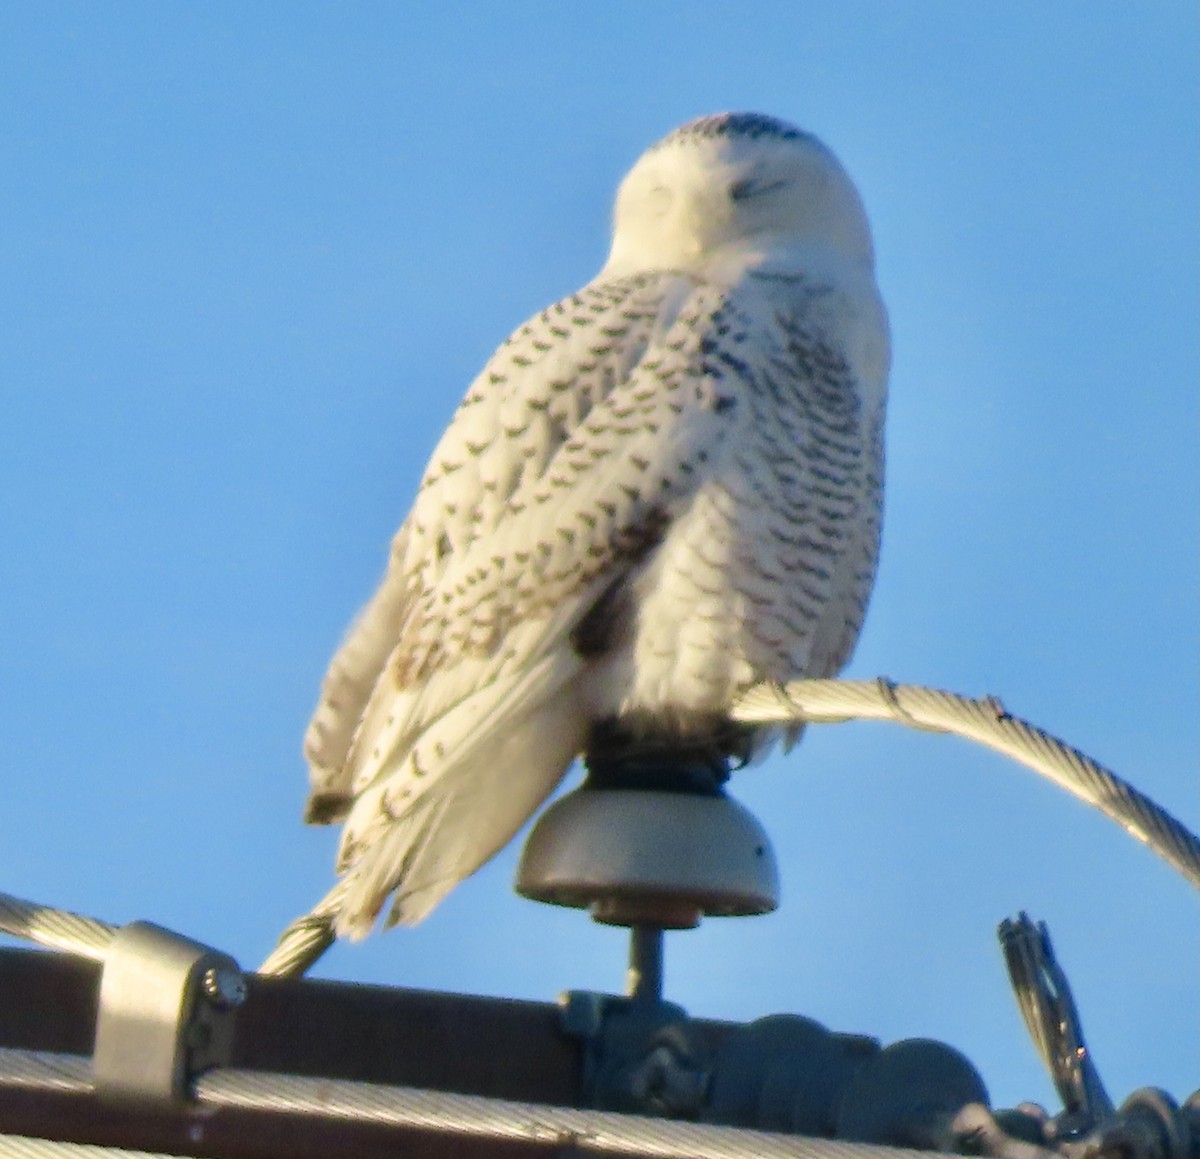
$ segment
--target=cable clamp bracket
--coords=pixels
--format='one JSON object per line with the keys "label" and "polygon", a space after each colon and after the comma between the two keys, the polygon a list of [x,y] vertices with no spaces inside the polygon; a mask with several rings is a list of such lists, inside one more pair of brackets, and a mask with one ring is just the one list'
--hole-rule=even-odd
{"label": "cable clamp bracket", "polygon": [[245,980],[234,958],[151,923],[136,921],[117,930],[106,953],[101,981],[93,1061],[94,1086],[100,1096],[116,1099],[177,1103],[188,1098],[190,1082],[207,1069],[229,1064],[237,1009],[245,999]]}

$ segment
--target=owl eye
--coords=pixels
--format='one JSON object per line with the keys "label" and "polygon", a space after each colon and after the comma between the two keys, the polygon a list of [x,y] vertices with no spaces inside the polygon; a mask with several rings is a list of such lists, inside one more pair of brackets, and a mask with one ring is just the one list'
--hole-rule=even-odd
{"label": "owl eye", "polygon": [[672,191],[665,186],[660,185],[653,188],[646,194],[645,203],[650,212],[656,215],[664,215],[670,207],[674,199]]}
{"label": "owl eye", "polygon": [[748,200],[775,191],[784,187],[789,183],[785,180],[781,179],[769,182],[756,178],[747,178],[735,182],[730,186],[729,193],[730,199],[735,202]]}

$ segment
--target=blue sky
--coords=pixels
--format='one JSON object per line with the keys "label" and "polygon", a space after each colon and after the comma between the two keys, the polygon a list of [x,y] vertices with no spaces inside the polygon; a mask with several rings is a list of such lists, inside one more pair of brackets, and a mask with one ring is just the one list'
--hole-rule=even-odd
{"label": "blue sky", "polygon": [[[895,341],[884,554],[874,604],[850,674],[1000,695],[1010,709],[1076,744],[1200,828],[1200,560],[1200,218],[1200,13],[1188,2],[825,3],[550,4],[210,3],[8,4],[0,14],[0,734],[0,889],[120,922],[150,918],[257,964],[281,927],[328,888],[336,834],[300,826],[305,783],[298,743],[329,653],[375,581],[435,439],[486,355],[526,316],[586,281],[603,262],[612,190],[641,150],[684,119],[728,108],[768,111],[820,134],[846,162],[870,211]],[[767,919],[712,921],[667,941],[667,994],[697,1014],[742,1019],[788,1010],[889,1041],[922,1034],[951,1042],[979,1066],[997,1104],[1054,1099],[1010,999],[993,927],[1021,908],[1049,922],[1102,1073],[1116,1099],[1152,1083],[1183,1097],[1200,1083],[1200,918],[1195,891],[1108,821],[1014,765],[965,743],[875,723],[813,728],[797,752],[736,777],[734,792],[768,824],[782,869],[784,905]],[[454,893],[425,925],[331,951],[320,976],[551,1000],[561,988],[620,989],[622,935],[511,894],[514,848]]]}

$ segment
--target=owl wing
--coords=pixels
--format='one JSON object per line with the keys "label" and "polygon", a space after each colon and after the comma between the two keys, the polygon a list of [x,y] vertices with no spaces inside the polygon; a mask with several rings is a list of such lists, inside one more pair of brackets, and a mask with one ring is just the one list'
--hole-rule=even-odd
{"label": "owl wing", "polygon": [[586,739],[586,722],[570,694],[584,661],[574,634],[598,601],[652,550],[694,493],[741,416],[723,387],[725,350],[748,338],[727,291],[673,273],[653,273],[590,286],[531,319],[502,346],[472,386],[432,457],[413,509],[397,536],[384,584],[333,663],[307,742],[312,764],[311,819],[332,820],[348,813],[338,868],[355,879],[340,928],[363,933],[385,898],[400,882],[398,920],[416,921],[450,888],[500,848],[553,788]]}

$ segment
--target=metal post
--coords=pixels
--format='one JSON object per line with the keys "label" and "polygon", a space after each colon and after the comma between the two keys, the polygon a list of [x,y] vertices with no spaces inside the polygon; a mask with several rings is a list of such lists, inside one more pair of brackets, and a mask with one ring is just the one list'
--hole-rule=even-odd
{"label": "metal post", "polygon": [[663,944],[664,930],[656,926],[635,925],[630,927],[630,947],[626,986],[627,996],[636,1001],[660,1002],[662,998],[663,978]]}

